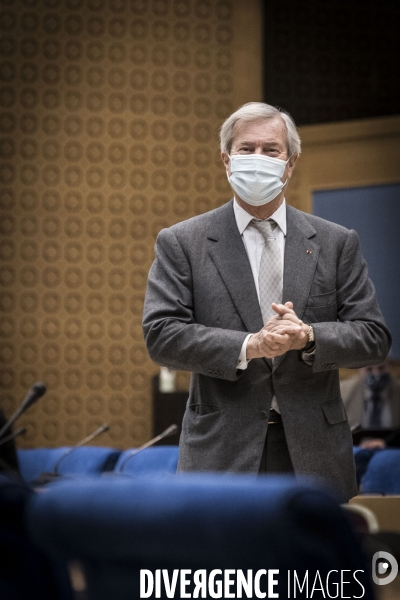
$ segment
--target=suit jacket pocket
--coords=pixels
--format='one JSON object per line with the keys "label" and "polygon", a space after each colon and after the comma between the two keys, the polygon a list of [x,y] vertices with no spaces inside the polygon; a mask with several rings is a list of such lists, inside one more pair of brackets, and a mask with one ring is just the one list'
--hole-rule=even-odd
{"label": "suit jacket pocket", "polygon": [[217,435],[221,435],[221,422],[222,412],[220,408],[214,405],[200,404],[191,404],[185,413],[182,431],[183,438],[190,444],[195,444],[207,449],[208,440]]}
{"label": "suit jacket pocket", "polygon": [[337,320],[336,289],[330,292],[322,294],[309,296],[302,318],[307,323],[311,323],[335,321]]}
{"label": "suit jacket pocket", "polygon": [[221,411],[220,407],[213,405],[206,404],[202,404],[196,403],[198,404],[193,404],[189,405],[189,410],[190,410],[196,414],[201,416],[216,413]]}
{"label": "suit jacket pocket", "polygon": [[333,401],[326,402],[321,405],[324,413],[327,420],[330,424],[337,424],[346,421],[347,417],[345,409],[342,400],[338,399]]}
{"label": "suit jacket pocket", "polygon": [[307,301],[307,308],[315,308],[324,307],[336,304],[336,289],[322,294],[314,295],[310,295]]}

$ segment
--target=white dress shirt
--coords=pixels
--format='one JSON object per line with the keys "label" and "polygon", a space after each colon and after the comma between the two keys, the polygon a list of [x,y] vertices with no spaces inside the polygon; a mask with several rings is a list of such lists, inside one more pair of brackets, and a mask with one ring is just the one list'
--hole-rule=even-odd
{"label": "white dress shirt", "polygon": [[[236,222],[246,250],[250,263],[259,302],[260,302],[259,287],[259,275],[262,253],[265,243],[264,238],[260,231],[255,227],[247,227],[254,218],[237,203],[235,198],[233,205]],[[283,278],[285,241],[287,227],[286,216],[286,206],[285,199],[278,208],[269,218],[274,220],[278,226],[274,231],[276,241],[281,253],[282,276]],[[244,340],[238,360],[237,368],[243,370],[247,368],[249,361],[246,360],[246,355],[248,339],[253,334],[249,334]],[[279,412],[276,396],[274,396],[272,401],[271,408]]]}

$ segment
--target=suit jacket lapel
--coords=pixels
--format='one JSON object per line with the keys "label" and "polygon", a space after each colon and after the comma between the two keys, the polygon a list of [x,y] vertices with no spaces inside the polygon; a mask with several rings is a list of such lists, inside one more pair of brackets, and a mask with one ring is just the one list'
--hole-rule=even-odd
{"label": "suit jacket lapel", "polygon": [[[302,318],[310,291],[317,263],[319,251],[319,246],[311,239],[316,233],[314,228],[303,214],[287,205],[287,231],[285,243],[285,251],[283,285],[283,295],[282,299],[283,303],[290,301],[294,303],[294,310],[299,318]],[[274,361],[275,370],[285,355],[275,358]]]}
{"label": "suit jacket lapel", "polygon": [[[251,268],[245,248],[237,226],[231,201],[216,211],[216,217],[214,225],[207,235],[210,246],[210,254],[248,331],[254,333],[262,328],[263,322]],[[316,233],[314,228],[302,213],[287,205],[287,232],[285,244],[285,252],[283,286],[283,302],[292,301],[294,305],[294,310],[300,319],[303,315],[309,294],[318,258],[319,246],[311,239]],[[274,359],[275,370],[284,356]]]}
{"label": "suit jacket lapel", "polygon": [[211,231],[207,233],[210,254],[213,260],[248,331],[254,333],[260,330],[263,325],[262,317],[250,264],[245,248],[236,223],[233,207],[233,202],[231,201],[216,212],[216,218],[214,226]]}
{"label": "suit jacket lapel", "polygon": [[294,304],[294,309],[298,317],[302,318],[309,294],[317,263],[319,251],[319,246],[310,239],[316,234],[315,230],[306,218],[299,212],[289,206],[287,208],[287,232],[285,244],[284,274],[283,281],[283,303],[291,300]]}

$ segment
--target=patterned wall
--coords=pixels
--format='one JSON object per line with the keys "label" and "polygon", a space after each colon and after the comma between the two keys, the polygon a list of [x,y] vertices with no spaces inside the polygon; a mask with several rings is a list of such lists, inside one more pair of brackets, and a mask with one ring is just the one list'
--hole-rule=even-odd
{"label": "patterned wall", "polygon": [[[234,107],[232,0],[4,0],[1,15],[1,124],[0,307],[0,405],[9,416],[33,381],[42,380],[49,386],[46,396],[22,419],[28,431],[20,446],[72,444],[106,421],[112,428],[98,443],[127,447],[144,442],[151,434],[151,377],[158,368],[148,359],[142,338],[141,317],[147,274],[153,258],[153,245],[159,229],[224,203],[230,195],[217,149],[217,129]],[[182,374],[177,384],[187,384]]]}

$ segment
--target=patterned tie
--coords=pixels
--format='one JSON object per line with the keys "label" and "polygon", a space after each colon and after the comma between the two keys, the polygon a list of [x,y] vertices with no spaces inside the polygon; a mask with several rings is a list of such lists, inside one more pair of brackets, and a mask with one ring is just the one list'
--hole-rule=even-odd
{"label": "patterned tie", "polygon": [[263,220],[253,219],[251,223],[260,231],[264,238],[265,244],[262,252],[259,275],[260,306],[264,324],[268,321],[273,314],[275,314],[271,307],[271,302],[282,303],[282,290],[283,286],[282,263],[281,253],[275,238],[274,231],[277,225],[272,219],[268,220]]}

